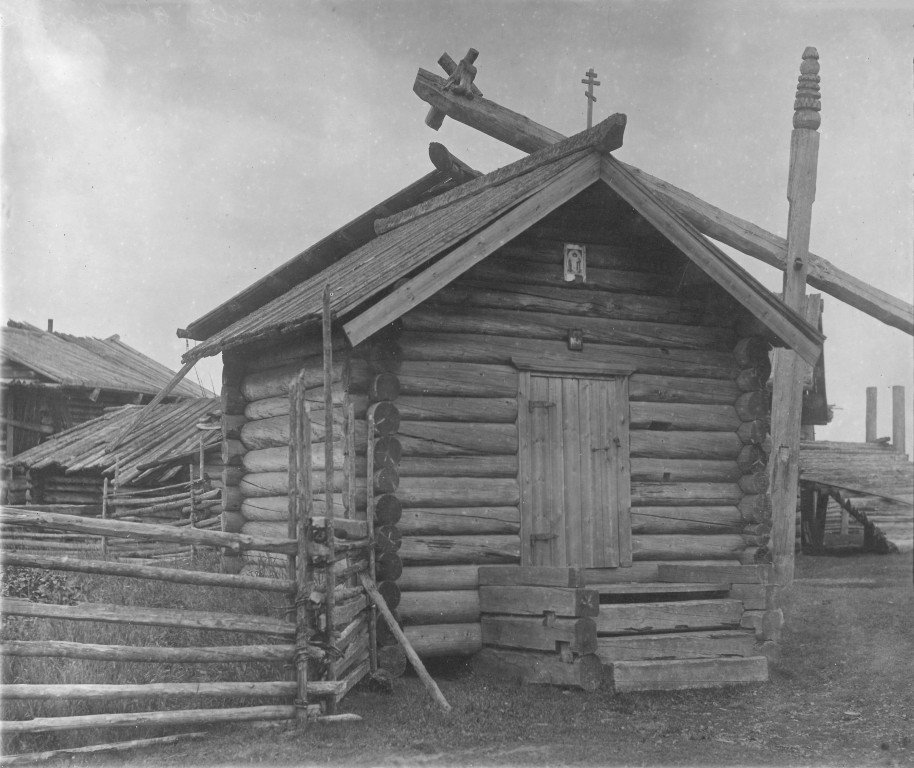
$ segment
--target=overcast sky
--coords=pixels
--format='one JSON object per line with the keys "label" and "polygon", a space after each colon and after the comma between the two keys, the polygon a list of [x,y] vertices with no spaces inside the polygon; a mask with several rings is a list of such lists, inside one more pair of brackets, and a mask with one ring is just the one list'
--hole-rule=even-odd
{"label": "overcast sky", "polygon": [[[910,302],[914,299],[912,248],[912,65],[914,8],[903,2],[588,2],[388,0],[384,2],[145,2],[138,0],[9,0],[3,8],[3,267],[5,316],[81,335],[120,335],[124,341],[175,369],[186,346],[175,332],[326,234],[430,170],[426,145],[436,139],[477,169],[491,170],[518,158],[521,153],[449,120],[437,134],[422,123],[427,108],[411,91],[417,67],[434,70],[443,50],[459,60],[471,45],[479,50],[477,85],[487,97],[568,135],[585,128],[586,103],[580,81],[590,66],[599,74],[595,120],[622,111],[629,117],[624,146],[616,156],[774,232],[786,232],[786,185],[793,100],[802,51],[811,44],[820,52],[823,103],[817,198],[813,213],[812,250],[849,272]],[[890,385],[904,384],[908,394],[908,441],[914,439],[912,338],[826,296],[824,313],[828,399],[841,409],[820,438],[863,440],[865,386],[880,386],[880,435],[891,434]],[[771,289],[780,287],[780,275],[762,264],[753,270]],[[198,365],[203,385],[219,384],[219,365]]]}

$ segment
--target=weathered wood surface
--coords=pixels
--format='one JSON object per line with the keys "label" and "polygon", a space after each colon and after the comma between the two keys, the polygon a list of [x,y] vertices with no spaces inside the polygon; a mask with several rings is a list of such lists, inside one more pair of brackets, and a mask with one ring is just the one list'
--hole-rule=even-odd
{"label": "weathered wood surface", "polygon": [[254,721],[293,720],[296,716],[294,705],[266,705],[246,707],[143,712],[35,718],[22,721],[3,721],[0,725],[5,734],[42,733],[105,727],[176,726]]}
{"label": "weathered wood surface", "polygon": [[166,568],[111,561],[103,561],[63,556],[59,557],[11,552],[5,552],[3,558],[4,565],[76,572],[101,574],[214,587],[253,589],[275,592],[289,592],[295,589],[294,583],[284,579],[245,577],[232,574],[213,573],[172,568]]}
{"label": "weathered wood surface", "polygon": [[482,649],[481,626],[477,621],[473,623],[456,624],[418,625],[404,627],[404,633],[419,656],[425,658],[448,656],[471,655],[476,653]]}
{"label": "weathered wood surface", "polygon": [[582,588],[586,587],[584,572],[582,568],[565,567],[518,566],[480,566],[478,576],[479,586],[508,586],[559,587]]}
{"label": "weathered wood surface", "polygon": [[[415,333],[403,334],[400,340],[406,361],[424,361],[433,362],[456,361],[489,365],[508,364],[515,357],[529,353],[537,355],[543,364],[577,361],[576,353],[568,351],[567,342],[543,340],[532,341],[517,337],[452,333]],[[730,352],[695,349],[661,349],[656,347],[590,343],[588,347],[588,359],[597,364],[630,367],[640,372],[649,374],[717,378],[733,380],[739,371]]]}
{"label": "weathered wood surface", "polygon": [[[265,419],[288,414],[289,410],[288,396],[284,394],[273,396],[249,402],[244,406],[244,414],[247,420],[254,420]],[[316,387],[305,391],[305,400],[317,406],[325,400],[323,387]],[[332,395],[334,403],[338,405],[344,402],[346,395],[345,389],[341,381],[332,386]]]}
{"label": "weathered wood surface", "polygon": [[[271,472],[282,472],[288,470],[288,446],[282,446],[246,451],[242,459],[244,468],[250,473]],[[324,442],[314,442],[311,446],[311,462],[312,470],[325,470]],[[344,459],[343,446],[341,442],[333,442],[333,463],[335,467],[342,467]]]}
{"label": "weathered wood surface", "polygon": [[546,684],[577,687],[587,691],[595,691],[603,681],[603,667],[597,656],[593,654],[579,656],[570,663],[563,662],[558,655],[539,652],[511,650],[500,648],[484,648],[476,657],[477,667],[481,673],[500,679],[506,679],[523,684]]}
{"label": "weathered wood surface", "polygon": [[547,612],[566,617],[581,617],[596,616],[599,611],[599,594],[591,589],[580,588],[530,586],[480,586],[479,592],[480,608],[483,613],[535,615],[540,616]]}
{"label": "weathered wood surface", "polygon": [[[240,439],[249,450],[288,445],[290,436],[288,413],[268,418],[246,421],[240,432]],[[311,412],[312,426],[312,439],[323,441],[326,432],[324,422],[324,411],[314,410]],[[343,426],[343,419],[339,411],[334,410],[334,419],[333,440],[341,439]],[[359,436],[364,440],[366,435]]]}
{"label": "weathered wood surface", "polygon": [[490,423],[514,423],[517,415],[517,405],[515,397],[488,398],[484,397],[439,397],[401,396],[395,401],[403,421],[432,421],[447,422],[452,421]]}
{"label": "weathered wood surface", "polygon": [[[241,382],[241,391],[247,401],[255,401],[288,394],[293,383],[303,371],[306,390],[310,389],[323,388],[323,379],[322,358],[318,356],[304,361],[269,369],[246,375]],[[333,366],[333,382],[342,380],[343,367],[340,362]]]}
{"label": "weathered wood surface", "polygon": [[[496,478],[516,478],[518,466],[516,453],[511,455],[438,456],[405,456],[398,463],[397,470],[401,478],[419,477],[455,478],[459,477]],[[401,449],[404,441],[410,452],[421,449],[421,444],[406,437],[401,443]]]}
{"label": "weathered wood surface", "polygon": [[707,659],[683,659],[643,661],[622,661],[613,663],[612,668],[613,689],[617,692],[648,690],[675,690],[722,686],[742,683],[763,682],[767,680],[767,660],[764,656],[750,657]]}
{"label": "weathered wood surface", "polygon": [[[661,566],[671,564],[680,564],[690,566],[719,565],[740,567],[739,557],[735,556],[724,560],[685,560],[681,559],[662,563],[657,561],[635,562],[629,567],[623,568],[585,568],[585,577],[588,584],[593,588],[599,590],[605,585],[610,585],[622,583],[648,583],[658,581],[658,573]],[[698,579],[702,581],[716,581],[712,579]]]}
{"label": "weathered wood surface", "polygon": [[519,561],[520,551],[519,537],[515,535],[488,535],[484,536],[447,536],[425,537],[405,536],[398,554],[403,563],[410,565],[455,565],[459,564],[476,565],[508,563],[515,563]]}
{"label": "weathered wood surface", "polygon": [[487,454],[506,455],[515,454],[517,450],[517,431],[514,424],[427,422],[404,421],[400,426],[399,434],[404,456],[418,455],[429,456]]}
{"label": "weathered wood surface", "polygon": [[656,459],[636,458],[631,460],[631,481],[669,482],[678,483],[695,481],[728,483],[739,481],[744,473],[735,461],[694,459],[689,460],[673,459]]}
{"label": "weathered wood surface", "polygon": [[745,525],[741,512],[736,505],[728,506],[645,506],[632,509],[632,533],[636,535],[659,534],[703,534],[738,533],[742,531]]}
{"label": "weathered wood surface", "polygon": [[[97,684],[13,684],[4,686],[4,697],[9,700],[66,700],[70,699],[114,701],[124,699],[201,696],[261,697],[270,698],[295,696],[297,682],[278,681],[274,682],[210,682],[176,683],[120,684],[115,685]],[[307,692],[311,695],[327,695],[333,693],[339,686],[326,681],[310,681]]]}
{"label": "weathered wood surface", "polygon": [[42,762],[66,757],[70,759],[81,756],[115,752],[123,752],[174,744],[184,739],[190,740],[203,738],[208,735],[204,730],[196,732],[187,732],[164,736],[85,746],[10,755],[0,756],[0,766],[32,766]]}
{"label": "weathered wood surface", "polygon": [[19,598],[6,598],[3,603],[4,614],[11,615],[124,624],[135,624],[219,630],[270,635],[290,636],[294,634],[294,624],[265,616],[246,615],[217,612],[208,612],[168,608],[149,608],[97,603],[81,603],[74,605],[62,605],[35,603]]}
{"label": "weathered wood surface", "polygon": [[481,478],[453,477],[440,478],[412,477],[401,479],[397,495],[404,508],[427,507],[490,506],[516,506],[519,502],[519,491],[516,479],[502,478]]}
{"label": "weathered wood surface", "polygon": [[480,566],[472,565],[436,565],[434,566],[412,566],[404,568],[397,582],[402,591],[431,591],[476,590],[478,586],[478,570]]}
{"label": "weathered wood surface", "polygon": [[737,534],[722,534],[706,535],[679,534],[675,535],[636,535],[632,537],[633,560],[642,561],[651,560],[716,559],[731,559],[738,556],[751,544],[752,538]]}
{"label": "weathered wood surface", "polygon": [[737,483],[715,483],[631,482],[631,503],[633,507],[693,504],[697,506],[728,505],[736,505],[743,497],[743,492]]}
{"label": "weathered wood surface", "polygon": [[520,516],[518,507],[506,507],[421,508],[411,508],[404,510],[398,526],[403,535],[435,535],[518,534],[520,529]]}
{"label": "weathered wood surface", "polygon": [[743,448],[743,443],[734,432],[704,432],[700,431],[688,432],[641,430],[632,430],[630,434],[630,455],[632,459],[639,458],[709,460],[735,460]]}
{"label": "weathered wood surface", "polygon": [[484,615],[481,620],[483,644],[506,647],[558,652],[559,643],[565,644],[571,652],[579,654],[595,653],[597,649],[597,639],[596,626],[592,618],[556,618],[549,623],[538,617],[500,616]]}
{"label": "weathered wood surface", "polygon": [[115,536],[134,539],[224,547],[237,551],[256,549],[266,552],[286,553],[294,550],[294,542],[287,539],[261,540],[240,534],[219,532],[187,527],[179,527],[145,523],[136,523],[123,521],[90,519],[55,513],[33,512],[3,507],[0,511],[0,524],[15,526],[28,526],[44,530],[61,531],[106,536]]}
{"label": "weathered wood surface", "polygon": [[653,635],[624,635],[598,638],[595,652],[605,665],[620,661],[642,661],[675,658],[694,658],[745,657],[755,655],[755,637],[753,633],[740,630],[719,630],[711,631],[657,634]]}
{"label": "weathered wood surface", "polygon": [[723,581],[733,583],[754,584],[758,583],[767,584],[771,576],[769,566],[730,565],[707,563],[702,564],[668,563],[659,565],[658,574],[658,579],[662,581],[682,582],[693,581]]}
{"label": "weathered wood surface", "polygon": [[603,604],[599,606],[599,614],[595,619],[598,634],[603,635],[692,630],[705,630],[738,626],[743,612],[743,606],[739,600],[689,600],[685,601],[632,604]]}
{"label": "weathered wood surface", "polygon": [[455,591],[410,591],[401,594],[399,613],[404,624],[426,624],[469,623],[478,622],[480,617],[480,600],[477,592],[469,590],[459,590]]}
{"label": "weathered wood surface", "polygon": [[14,657],[47,657],[105,661],[118,661],[164,663],[214,663],[237,662],[291,662],[294,657],[294,645],[288,644],[196,647],[189,646],[173,647],[108,645],[53,640],[10,640],[0,644],[0,655]]}

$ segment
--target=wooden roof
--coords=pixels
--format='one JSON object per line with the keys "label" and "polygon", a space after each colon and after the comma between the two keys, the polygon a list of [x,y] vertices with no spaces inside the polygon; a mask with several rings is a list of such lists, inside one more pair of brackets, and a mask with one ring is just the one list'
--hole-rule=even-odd
{"label": "wooden roof", "polygon": [[[184,356],[187,361],[210,355],[237,345],[274,336],[318,321],[324,287],[330,286],[332,312],[340,318],[360,308],[364,311],[344,326],[354,345],[411,308],[567,200],[601,178],[704,271],[742,303],[778,337],[812,363],[821,351],[822,335],[772,295],[759,282],[698,233],[607,154],[620,145],[624,116],[617,115],[590,129],[379,223],[382,234],[306,281],[204,341]],[[374,303],[370,301],[386,288],[432,262],[434,266],[410,278],[408,283]]]}
{"label": "wooden roof", "polygon": [[[5,369],[4,383],[50,384],[64,386],[153,395],[160,391],[173,376],[174,372],[124,343],[117,336],[101,339],[44,331],[28,324],[10,321],[7,327],[2,327],[2,357]],[[213,394],[189,381],[184,381],[172,391],[172,398],[195,398]]]}
{"label": "wooden roof", "polygon": [[200,398],[154,406],[140,428],[130,433],[115,450],[109,450],[109,443],[144,406],[127,405],[111,411],[97,418],[55,435],[39,445],[8,459],[7,464],[32,470],[59,468],[69,473],[90,471],[113,475],[117,463],[120,483],[134,483],[140,480],[155,478],[158,473],[180,462],[195,461],[202,437],[205,448],[221,445],[220,417],[222,408],[218,399]]}

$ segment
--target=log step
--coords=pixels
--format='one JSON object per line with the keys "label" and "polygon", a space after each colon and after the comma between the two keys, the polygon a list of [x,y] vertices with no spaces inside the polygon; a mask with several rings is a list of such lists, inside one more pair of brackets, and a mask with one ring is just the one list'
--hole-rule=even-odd
{"label": "log step", "polygon": [[674,690],[715,687],[742,683],[763,682],[768,680],[767,660],[763,655],[741,658],[658,660],[650,661],[624,661],[613,663],[611,677],[614,690],[618,692],[662,690]]}
{"label": "log step", "polygon": [[730,592],[730,582],[682,582],[678,583],[666,582],[657,583],[645,582],[594,584],[588,584],[587,588],[599,592],[601,604],[613,603],[667,601],[694,599],[695,595],[706,595],[726,593]]}
{"label": "log step", "polygon": [[685,582],[720,582],[756,584],[761,583],[770,583],[770,566],[762,565],[694,565],[678,564],[661,564],[658,569],[658,581],[678,583]]}
{"label": "log step", "polygon": [[598,635],[635,634],[652,634],[660,632],[676,632],[730,628],[737,628],[744,610],[741,600],[725,599],[625,604],[600,604],[599,614],[595,619]]}
{"label": "log step", "polygon": [[756,643],[754,632],[742,630],[720,630],[716,631],[601,637],[597,639],[596,654],[605,665],[617,662],[680,659],[699,659],[729,657],[749,657],[754,655]]}

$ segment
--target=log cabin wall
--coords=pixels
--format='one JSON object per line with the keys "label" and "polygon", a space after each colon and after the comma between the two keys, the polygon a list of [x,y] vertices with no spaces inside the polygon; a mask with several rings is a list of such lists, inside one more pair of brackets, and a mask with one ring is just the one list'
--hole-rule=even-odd
{"label": "log cabin wall", "polygon": [[[565,360],[572,356],[634,368],[629,380],[633,580],[650,580],[660,562],[706,560],[752,562],[764,558],[769,523],[764,466],[769,402],[763,387],[768,375],[767,341],[753,334],[743,337],[737,326],[746,313],[633,212],[596,187],[567,204],[400,319],[397,338],[388,331],[366,343],[372,359],[384,359],[398,382],[399,448],[397,503],[403,509],[399,521],[402,596],[399,609],[403,622],[469,647],[479,615],[475,575],[477,565],[520,562],[517,401],[518,371],[511,361],[518,356]],[[563,280],[564,242],[587,245],[587,282],[569,284]],[[352,366],[352,389],[366,390],[378,367],[357,359]],[[583,329],[584,350],[568,351],[568,330]]]}

